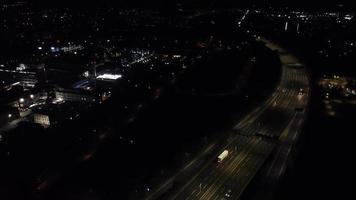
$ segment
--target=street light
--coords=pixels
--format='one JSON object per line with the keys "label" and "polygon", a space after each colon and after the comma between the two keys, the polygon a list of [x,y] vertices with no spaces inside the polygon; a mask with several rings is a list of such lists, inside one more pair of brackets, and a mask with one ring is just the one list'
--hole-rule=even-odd
{"label": "street light", "polygon": [[25,99],[24,98],[20,98],[19,101],[20,103],[24,103]]}
{"label": "street light", "polygon": [[8,118],[11,118],[12,116],[12,114],[8,114]]}

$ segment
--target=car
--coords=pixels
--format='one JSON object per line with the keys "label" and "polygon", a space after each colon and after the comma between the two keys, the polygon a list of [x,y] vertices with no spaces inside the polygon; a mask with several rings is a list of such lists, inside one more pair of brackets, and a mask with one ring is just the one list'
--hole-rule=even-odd
{"label": "car", "polygon": [[230,198],[231,196],[232,190],[230,189],[225,193],[225,197]]}

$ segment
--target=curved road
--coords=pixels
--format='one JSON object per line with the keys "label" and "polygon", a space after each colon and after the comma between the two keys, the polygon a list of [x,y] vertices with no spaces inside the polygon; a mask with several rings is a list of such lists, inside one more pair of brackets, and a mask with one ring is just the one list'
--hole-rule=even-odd
{"label": "curved road", "polygon": [[[282,66],[282,74],[280,82],[274,93],[259,107],[250,113],[237,124],[233,129],[235,135],[233,139],[219,147],[219,153],[208,159],[202,167],[180,187],[169,193],[164,195],[164,199],[177,200],[210,200],[239,199],[245,189],[274,149],[276,153],[271,156],[272,161],[267,172],[266,177],[277,180],[283,174],[288,157],[292,147],[296,140],[306,115],[306,109],[310,95],[309,80],[303,64],[295,57],[287,52],[281,47],[269,41],[262,39],[266,44],[266,46],[279,52]],[[225,149],[229,149],[230,154],[219,166],[216,162],[216,156]],[[144,199],[155,199],[152,195]]]}

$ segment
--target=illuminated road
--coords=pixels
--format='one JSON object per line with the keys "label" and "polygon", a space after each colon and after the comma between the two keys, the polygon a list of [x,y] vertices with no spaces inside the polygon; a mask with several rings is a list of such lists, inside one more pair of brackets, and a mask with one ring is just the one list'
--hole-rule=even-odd
{"label": "illuminated road", "polygon": [[[273,161],[266,175],[266,176],[277,180],[283,173],[288,156],[292,146],[297,138],[300,129],[304,121],[306,109],[309,97],[309,80],[304,67],[299,60],[280,47],[266,40],[263,40],[270,49],[279,51],[282,67],[282,74],[280,82],[274,93],[261,106],[257,108],[240,121],[233,129],[235,136],[226,144],[222,145],[217,153],[209,160],[187,181],[178,188],[165,195],[163,199],[174,199],[181,200],[195,199],[206,200],[239,199],[245,189],[254,177],[265,161],[271,154],[272,150],[277,149],[272,157]],[[225,149],[229,150],[229,155],[221,164],[217,164],[216,157]]]}

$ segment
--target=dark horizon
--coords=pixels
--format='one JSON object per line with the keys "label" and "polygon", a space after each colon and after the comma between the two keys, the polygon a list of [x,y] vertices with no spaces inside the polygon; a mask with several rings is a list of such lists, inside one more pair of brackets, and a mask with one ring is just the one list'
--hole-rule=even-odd
{"label": "dark horizon", "polygon": [[273,0],[258,0],[244,1],[222,0],[219,1],[215,0],[194,0],[190,1],[186,0],[173,0],[168,2],[163,0],[153,0],[149,1],[135,0],[120,0],[122,1],[108,0],[94,1],[76,0],[75,2],[68,0],[57,1],[35,0],[31,1],[27,0],[5,0],[5,2],[28,2],[39,8],[44,7],[59,7],[82,8],[114,7],[119,8],[146,8],[150,9],[184,8],[199,8],[203,9],[220,8],[244,8],[248,7],[265,8],[273,7],[275,9],[283,9],[288,8],[292,9],[313,10],[321,10],[350,11],[355,12],[356,8],[353,1],[349,0],[324,1],[320,0],[312,1],[305,0],[295,1]]}

